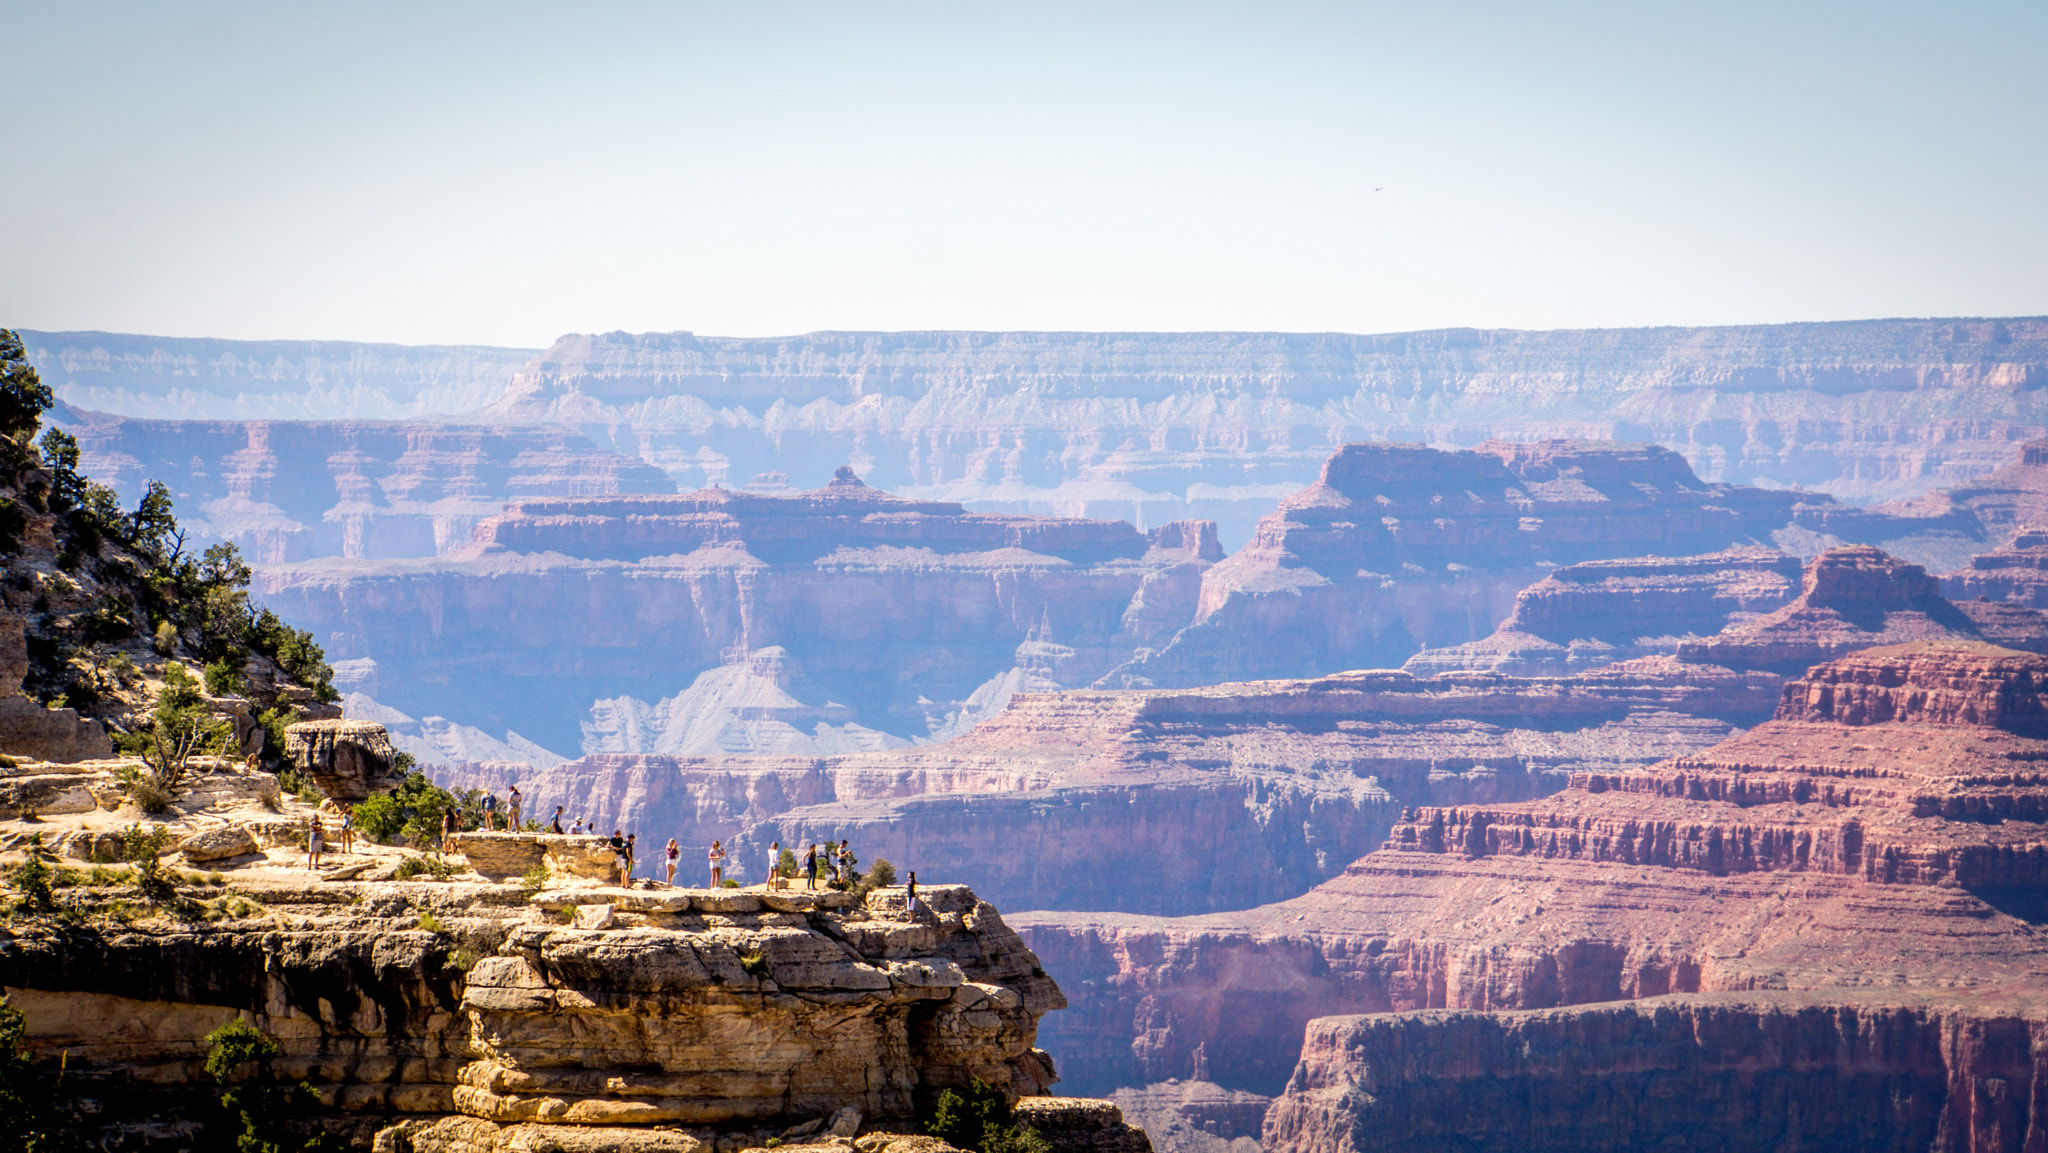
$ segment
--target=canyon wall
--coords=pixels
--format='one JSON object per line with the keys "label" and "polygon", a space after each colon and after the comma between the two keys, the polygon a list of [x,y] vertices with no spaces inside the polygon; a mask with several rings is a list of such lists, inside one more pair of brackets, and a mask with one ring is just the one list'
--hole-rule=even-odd
{"label": "canyon wall", "polygon": [[2048,657],[1968,643],[1931,642],[1878,649],[1820,666],[1785,690],[1775,718],[1709,749],[1622,773],[1573,774],[1566,790],[1526,804],[1412,808],[1380,848],[1302,897],[1250,911],[1174,919],[1046,912],[1013,918],[1078,1008],[1045,1038],[1080,1091],[1204,1074],[1227,1088],[1275,1094],[1289,1082],[1305,1024],[1318,1016],[1444,1008],[1519,1010],[1690,992],[1867,988],[2040,987],[2048,967],[2035,927],[2048,911],[2037,895],[2048,876],[2048,748],[2036,727]]}
{"label": "canyon wall", "polygon": [[1142,534],[1127,523],[971,514],[955,504],[904,501],[867,487],[845,469],[833,483],[805,495],[769,496],[716,489],[683,495],[519,502],[477,527],[473,548],[444,558],[376,562],[327,559],[260,570],[255,585],[265,604],[318,636],[343,674],[339,683],[414,718],[450,718],[513,746],[512,734],[560,754],[592,748],[651,752],[635,731],[690,748],[692,725],[663,734],[701,704],[708,729],[735,728],[732,751],[796,751],[872,747],[960,731],[995,710],[1015,687],[1088,684],[1143,646],[1164,644],[1194,614],[1202,571],[1221,555],[1211,527],[1171,523]]}
{"label": "canyon wall", "polygon": [[751,882],[763,876],[771,841],[796,848],[848,838],[860,860],[888,859],[903,873],[956,878],[1016,908],[1113,909],[1165,915],[1248,907],[1302,893],[1382,842],[1405,805],[1506,802],[1556,791],[1572,773],[1625,771],[1701,749],[1770,714],[1781,688],[1774,676],[1666,667],[1650,662],[1563,682],[1480,675],[1422,679],[1390,671],[1181,691],[1019,693],[997,717],[944,745],[820,758],[591,756],[540,772],[518,765],[454,765],[438,774],[444,783],[499,791],[516,782],[534,814],[564,813],[689,846],[682,876],[701,877],[704,848],[718,838],[733,851],[726,875]]}
{"label": "canyon wall", "polygon": [[2048,1141],[2048,1105],[2037,1088],[2048,1081],[2042,1054],[2048,1026],[2038,1002],[2020,997],[1875,995],[1851,998],[1752,993],[1671,997],[1552,1010],[1487,1014],[1449,1011],[1319,1019],[1308,1027],[1301,1064],[1266,1121],[1265,1148],[1294,1153],[1434,1153],[1445,1148],[1480,1153],[1586,1153],[1648,1149],[1732,1153],[1895,1151],[1899,1153],[2024,1153]]}
{"label": "canyon wall", "polygon": [[1281,502],[1280,510],[1261,519],[1254,542],[1204,573],[1197,619],[1162,648],[1139,655],[1107,678],[1109,685],[1164,687],[1399,665],[1420,649],[1460,644],[1486,636],[1514,610],[1517,595],[1561,565],[1625,555],[1685,556],[1765,540],[1821,498],[1701,482],[1681,457],[1660,447],[1546,440],[1535,444],[1486,443],[1475,450],[1450,452],[1409,445],[1348,444],[1330,456],[1317,483]]}
{"label": "canyon wall", "polygon": [[488,408],[488,420],[566,425],[664,469],[683,487],[822,484],[832,466],[849,459],[875,484],[925,499],[959,501],[981,511],[1128,519],[1144,528],[1177,518],[1218,521],[1226,548],[1240,547],[1275,501],[1312,482],[1331,449],[1350,441],[1401,441],[1449,446],[1570,436],[1664,444],[1713,481],[1813,488],[1857,502],[1913,496],[2001,468],[2022,441],[2048,434],[2048,320],[1897,320],[1740,327],[1528,332],[1464,329],[1381,335],[1234,333],[823,333],[759,340],[673,333],[566,336],[544,351],[180,340],[87,333],[27,333],[32,358],[66,402],[128,416],[254,419],[403,419]]}

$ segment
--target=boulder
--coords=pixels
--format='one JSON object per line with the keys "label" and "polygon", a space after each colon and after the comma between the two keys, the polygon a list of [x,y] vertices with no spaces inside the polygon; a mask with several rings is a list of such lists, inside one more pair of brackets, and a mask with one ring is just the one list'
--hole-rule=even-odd
{"label": "boulder", "polygon": [[857,1134],[864,1118],[860,1110],[849,1106],[836,1111],[831,1117],[828,1128],[829,1134],[836,1137],[851,1138]]}
{"label": "boulder", "polygon": [[580,929],[597,930],[612,928],[616,923],[613,906],[609,904],[579,905],[575,910],[575,926]]}
{"label": "boulder", "polygon": [[189,836],[177,846],[188,863],[202,863],[226,859],[258,852],[259,848],[253,835],[244,827],[232,825],[199,831]]}
{"label": "boulder", "polygon": [[393,769],[394,749],[384,725],[367,722],[340,720],[325,720],[296,723],[286,730],[285,756],[329,797],[341,801],[360,801],[395,788],[404,778]]}

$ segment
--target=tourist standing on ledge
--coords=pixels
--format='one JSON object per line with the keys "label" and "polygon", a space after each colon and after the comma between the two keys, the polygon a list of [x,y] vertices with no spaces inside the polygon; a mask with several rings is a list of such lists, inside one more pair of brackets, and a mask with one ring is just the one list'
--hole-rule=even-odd
{"label": "tourist standing on ledge", "polygon": [[522,812],[522,796],[515,783],[508,789],[509,822],[508,831],[516,832],[520,830]]}
{"label": "tourist standing on ledge", "polygon": [[914,870],[908,874],[907,889],[907,909],[914,917],[919,910],[917,895],[917,876]]}
{"label": "tourist standing on ledge", "polygon": [[779,842],[772,842],[768,850],[769,867],[764,884],[768,888],[776,887],[781,849]]}
{"label": "tourist standing on ledge", "polygon": [[342,817],[340,824],[340,853],[349,854],[354,851],[354,827],[353,806],[341,806]]}
{"label": "tourist standing on ledge", "polygon": [[317,870],[320,865],[320,859],[324,849],[324,834],[319,817],[315,816],[309,819],[308,836],[308,870]]}
{"label": "tourist standing on ledge", "polygon": [[550,830],[553,834],[560,835],[564,833],[561,818],[565,810],[564,806],[558,805],[551,820]]}
{"label": "tourist standing on ledge", "polygon": [[619,879],[618,883],[622,886],[626,885],[630,863],[626,843],[621,830],[615,829],[608,842],[614,854],[614,867]]}
{"label": "tourist standing on ledge", "polygon": [[637,833],[628,833],[626,839],[626,873],[627,879],[625,883],[630,888],[630,879],[637,857],[637,847],[636,843]]}
{"label": "tourist standing on ledge", "polygon": [[675,838],[669,838],[665,849],[666,867],[666,882],[670,887],[674,887],[674,878],[679,862],[680,851],[678,843]]}
{"label": "tourist standing on ledge", "polygon": [[719,888],[723,886],[723,866],[726,856],[720,841],[715,839],[708,853],[708,861],[710,873],[710,885],[714,888]]}
{"label": "tourist standing on ledge", "polygon": [[498,806],[498,798],[493,793],[486,793],[481,800],[482,820],[482,829],[487,832],[496,831],[495,817]]}
{"label": "tourist standing on ledge", "polygon": [[808,890],[816,890],[816,885],[818,862],[818,847],[816,843],[812,843],[808,849],[804,861],[804,870],[806,877]]}
{"label": "tourist standing on ledge", "polygon": [[456,815],[454,808],[444,808],[442,814],[440,839],[435,843],[435,850],[437,858],[448,849],[447,843],[455,827]]}
{"label": "tourist standing on ledge", "polygon": [[839,843],[834,863],[836,868],[835,876],[839,884],[851,884],[851,876],[852,857],[847,840],[842,839]]}

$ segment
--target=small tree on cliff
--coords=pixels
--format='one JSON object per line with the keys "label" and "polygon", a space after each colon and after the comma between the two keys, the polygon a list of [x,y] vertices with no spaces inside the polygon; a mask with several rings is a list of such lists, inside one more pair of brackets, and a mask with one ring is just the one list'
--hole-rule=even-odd
{"label": "small tree on cliff", "polygon": [[964,1091],[949,1089],[942,1092],[926,1125],[926,1132],[960,1149],[983,1153],[1050,1153],[1050,1143],[1034,1130],[1022,1128],[1015,1124],[1013,1112],[1005,1092],[975,1077]]}
{"label": "small tree on cliff", "polygon": [[305,1081],[288,1086],[277,1083],[270,1065],[282,1051],[274,1040],[239,1018],[209,1033],[203,1041],[209,1047],[204,1069],[224,1088],[219,1101],[231,1125],[238,1128],[235,1153],[339,1153],[343,1146],[333,1135],[322,1130],[304,1138],[290,1132],[289,1120],[318,1106],[318,1097]]}

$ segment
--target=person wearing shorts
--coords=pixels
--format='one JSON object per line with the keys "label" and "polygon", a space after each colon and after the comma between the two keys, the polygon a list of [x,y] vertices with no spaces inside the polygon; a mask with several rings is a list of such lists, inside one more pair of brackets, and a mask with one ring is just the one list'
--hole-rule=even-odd
{"label": "person wearing shorts", "polygon": [[614,854],[614,867],[618,877],[618,885],[625,886],[628,882],[630,863],[629,849],[621,830],[615,829],[608,842]]}
{"label": "person wearing shorts", "polygon": [[777,888],[779,863],[781,849],[778,842],[771,842],[768,852],[769,865],[766,877],[765,887],[772,888]]}
{"label": "person wearing shorts", "polygon": [[309,820],[308,841],[308,870],[318,870],[320,863],[320,859],[324,850],[324,834],[320,820],[316,817]]}
{"label": "person wearing shorts", "polygon": [[508,804],[509,814],[508,831],[519,831],[521,823],[522,796],[515,783],[508,789]]}
{"label": "person wearing shorts", "polygon": [[669,887],[674,887],[674,879],[679,861],[680,851],[678,843],[674,838],[669,838],[665,849],[666,867],[666,880]]}
{"label": "person wearing shorts", "polygon": [[714,840],[708,854],[711,887],[718,888],[723,886],[723,866],[726,856],[720,841]]}

